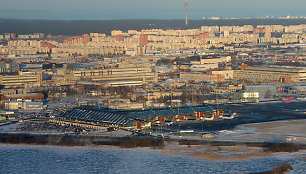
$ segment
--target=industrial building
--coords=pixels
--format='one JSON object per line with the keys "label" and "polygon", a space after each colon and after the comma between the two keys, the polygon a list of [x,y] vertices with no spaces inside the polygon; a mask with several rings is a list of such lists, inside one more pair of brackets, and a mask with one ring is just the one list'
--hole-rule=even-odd
{"label": "industrial building", "polygon": [[248,66],[242,69],[243,70],[234,71],[234,79],[253,79],[266,81],[271,82],[289,83],[294,82],[304,82],[306,79],[306,69],[303,67],[299,67],[279,66],[264,66],[266,67],[258,66]]}
{"label": "industrial building", "polygon": [[77,107],[67,111],[58,117],[57,116],[57,120],[68,120],[73,122],[78,121],[82,123],[86,122],[90,124],[98,124],[111,126],[126,127],[132,127],[137,129],[141,129],[143,127],[143,123],[154,123],[152,122],[162,123],[166,121],[173,121],[196,120],[202,120],[206,117],[210,117],[214,115],[214,111],[212,107],[208,105],[199,105],[197,106],[169,107],[163,108],[151,108],[143,110],[120,110],[94,106],[83,106]]}
{"label": "industrial building", "polygon": [[39,93],[28,93],[26,94],[17,94],[7,95],[3,95],[0,97],[2,101],[3,100],[19,100],[17,99],[24,100],[40,101],[43,101],[44,97],[44,95]]}
{"label": "industrial building", "polygon": [[[94,85],[109,86],[130,86],[141,85],[148,82],[157,82],[158,78],[157,73],[153,73],[149,68],[139,67],[133,67],[131,68],[122,68],[100,69],[95,69],[89,70],[91,69],[81,70],[67,70],[65,74],[65,77],[67,80],[81,83],[86,84],[90,82],[104,82],[102,83],[94,83],[96,84],[91,83],[89,83]],[[83,82],[78,82],[81,81]]]}
{"label": "industrial building", "polygon": [[277,90],[276,86],[272,85],[246,85],[244,86],[243,87],[243,91],[244,91],[242,95],[243,95],[243,98],[252,98],[261,99],[268,98],[272,98],[277,94]]}
{"label": "industrial building", "polygon": [[42,83],[42,73],[40,72],[22,72],[20,71],[18,75],[0,75],[0,85],[2,85],[6,88],[15,88],[36,87],[40,87]]}
{"label": "industrial building", "polygon": [[15,101],[4,101],[4,105],[6,110],[16,110],[33,111],[39,111],[43,110],[44,107],[43,102],[34,101],[22,100],[19,100]]}

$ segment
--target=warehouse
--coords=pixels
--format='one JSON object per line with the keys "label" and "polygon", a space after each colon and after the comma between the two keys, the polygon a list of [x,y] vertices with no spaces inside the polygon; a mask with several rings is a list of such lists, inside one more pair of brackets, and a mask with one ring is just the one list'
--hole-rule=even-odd
{"label": "warehouse", "polygon": [[199,105],[197,106],[169,107],[165,108],[154,108],[142,110],[119,110],[93,106],[83,106],[77,107],[67,111],[58,117],[58,119],[63,120],[67,120],[85,122],[98,124],[107,125],[111,127],[121,127],[142,129],[142,123],[153,122],[157,122],[161,123],[167,121],[182,121],[191,119],[193,120],[198,119],[202,119],[205,117],[212,117],[214,110],[208,105]]}

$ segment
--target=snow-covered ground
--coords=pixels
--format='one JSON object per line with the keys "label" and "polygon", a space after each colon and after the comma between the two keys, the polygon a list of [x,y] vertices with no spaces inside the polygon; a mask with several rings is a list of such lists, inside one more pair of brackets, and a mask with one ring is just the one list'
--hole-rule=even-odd
{"label": "snow-covered ground", "polygon": [[259,123],[240,125],[230,131],[220,131],[215,138],[220,139],[226,139],[239,140],[243,141],[243,140],[252,142],[255,141],[286,141],[291,142],[306,143],[306,120],[288,120],[284,121],[278,121]]}

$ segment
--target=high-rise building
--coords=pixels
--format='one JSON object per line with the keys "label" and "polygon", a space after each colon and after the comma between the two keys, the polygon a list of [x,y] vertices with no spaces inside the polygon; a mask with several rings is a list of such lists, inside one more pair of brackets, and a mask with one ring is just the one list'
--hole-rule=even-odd
{"label": "high-rise building", "polygon": [[271,34],[272,30],[270,27],[266,27],[265,30],[265,37],[267,38],[271,38]]}
{"label": "high-rise building", "polygon": [[124,41],[124,39],[123,35],[116,35],[115,38],[116,41]]}
{"label": "high-rise building", "polygon": [[253,34],[262,33],[266,32],[265,31],[265,28],[254,28],[253,30]]}
{"label": "high-rise building", "polygon": [[142,34],[140,35],[139,44],[140,46],[144,46],[148,44],[148,35]]}
{"label": "high-rise building", "polygon": [[84,45],[85,44],[86,44],[90,42],[90,36],[88,34],[83,34],[85,35],[82,35]]}

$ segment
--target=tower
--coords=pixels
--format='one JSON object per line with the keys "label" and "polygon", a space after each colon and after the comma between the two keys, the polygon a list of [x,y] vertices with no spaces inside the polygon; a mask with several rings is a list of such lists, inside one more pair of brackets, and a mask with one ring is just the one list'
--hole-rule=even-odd
{"label": "tower", "polygon": [[185,0],[185,25],[189,24],[188,23],[188,19],[187,14],[188,3],[187,0]]}

